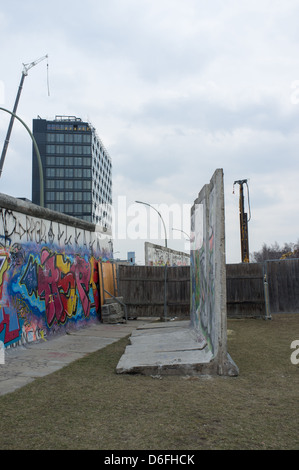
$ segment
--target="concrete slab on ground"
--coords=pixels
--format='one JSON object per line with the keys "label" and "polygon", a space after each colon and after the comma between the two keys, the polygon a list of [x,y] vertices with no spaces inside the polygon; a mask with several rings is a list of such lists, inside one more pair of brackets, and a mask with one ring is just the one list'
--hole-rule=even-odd
{"label": "concrete slab on ground", "polygon": [[88,354],[103,348],[123,337],[130,335],[137,327],[146,325],[151,319],[139,319],[122,324],[104,324],[100,323],[92,324],[68,334],[55,337],[45,341],[30,343],[25,346],[20,346],[13,348],[5,349],[5,363],[0,365],[0,396],[11,392],[31,382],[36,378],[45,376],[62,368],[74,361]]}
{"label": "concrete slab on ground", "polygon": [[132,332],[130,339],[131,344],[127,346],[125,351],[118,364],[116,370],[117,373],[139,373],[145,375],[199,375],[208,374],[214,370],[215,366],[212,353],[208,346],[204,337],[196,336],[194,330],[190,328],[190,321],[179,321],[175,322],[153,323],[141,326]]}

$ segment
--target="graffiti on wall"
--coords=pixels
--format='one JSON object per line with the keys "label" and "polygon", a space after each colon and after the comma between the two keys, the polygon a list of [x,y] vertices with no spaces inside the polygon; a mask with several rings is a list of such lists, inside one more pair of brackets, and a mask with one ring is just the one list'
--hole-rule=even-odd
{"label": "graffiti on wall", "polygon": [[93,237],[91,232],[71,227],[66,225],[43,219],[39,219],[23,214],[17,213],[11,210],[0,208],[0,243],[6,246],[10,246],[13,240],[22,244],[32,242],[37,244],[56,245],[62,247],[82,247],[88,250],[95,251],[102,251],[98,237]]}
{"label": "graffiti on wall", "polygon": [[191,289],[191,321],[193,328],[200,330],[205,336],[212,350],[213,350],[213,342],[215,322],[215,310],[214,306],[215,298],[215,231],[216,227],[215,200],[215,187],[209,191],[204,191],[203,197],[196,201],[194,205],[191,217],[191,257],[190,261]]}
{"label": "graffiti on wall", "polygon": [[190,255],[186,253],[171,249],[158,245],[147,242],[145,242],[145,264],[149,266],[185,266],[190,265]]}
{"label": "graffiti on wall", "polygon": [[64,328],[77,327],[88,321],[96,320],[100,311],[101,300],[100,296],[98,263],[99,259],[110,259],[109,245],[101,243],[94,233],[49,221],[45,219],[41,220],[9,210],[2,209],[0,217],[0,339],[6,347],[47,338]]}

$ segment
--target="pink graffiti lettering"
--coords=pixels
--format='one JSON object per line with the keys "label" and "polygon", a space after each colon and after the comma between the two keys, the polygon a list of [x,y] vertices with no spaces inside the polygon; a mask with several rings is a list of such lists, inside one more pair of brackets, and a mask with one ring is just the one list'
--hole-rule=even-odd
{"label": "pink graffiti lettering", "polygon": [[46,248],[41,252],[41,264],[38,269],[38,294],[40,298],[45,301],[47,322],[50,327],[56,321],[61,324],[65,323],[66,319],[76,313],[77,294],[74,292],[77,290],[85,317],[89,317],[91,303],[89,297],[89,293],[91,273],[91,265],[79,256],[76,256],[72,265],[69,263],[64,263],[64,265],[70,265],[67,273],[65,267],[63,270],[63,263],[57,261],[62,255],[50,253]]}
{"label": "pink graffiti lettering", "polygon": [[38,294],[41,299],[45,300],[47,321],[50,327],[56,316],[56,318],[59,323],[64,323],[66,317],[60,295],[58,286],[60,278],[60,271],[55,265],[55,255],[50,256],[49,252],[43,251],[41,256],[42,266],[38,270]]}
{"label": "pink graffiti lettering", "polygon": [[77,256],[71,270],[74,276],[79,295],[82,305],[85,317],[88,317],[90,309],[90,301],[88,296],[90,277],[91,271],[90,264],[83,259]]}

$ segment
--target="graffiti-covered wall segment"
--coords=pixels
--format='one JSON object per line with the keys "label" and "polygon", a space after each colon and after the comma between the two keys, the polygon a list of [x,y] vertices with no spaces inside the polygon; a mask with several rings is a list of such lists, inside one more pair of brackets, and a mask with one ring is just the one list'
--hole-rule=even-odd
{"label": "graffiti-covered wall segment", "polygon": [[237,375],[237,368],[227,353],[226,296],[226,271],[225,248],[224,191],[222,169],[217,169],[214,174],[209,184],[205,185],[200,192],[191,210],[191,257],[190,261],[191,291],[191,326],[198,336],[204,336],[209,349],[213,356],[213,360],[219,375]]}
{"label": "graffiti-covered wall segment", "polygon": [[172,266],[186,266],[190,265],[190,255],[184,252],[173,250],[169,248],[147,242],[145,242],[145,266],[166,266],[164,265]]}
{"label": "graffiti-covered wall segment", "polygon": [[100,313],[101,298],[100,298],[98,262],[111,259],[111,239],[108,235],[92,224],[22,201],[0,194],[0,340],[8,347],[51,337],[54,333],[63,332],[74,327],[78,328],[88,322],[97,320]]}

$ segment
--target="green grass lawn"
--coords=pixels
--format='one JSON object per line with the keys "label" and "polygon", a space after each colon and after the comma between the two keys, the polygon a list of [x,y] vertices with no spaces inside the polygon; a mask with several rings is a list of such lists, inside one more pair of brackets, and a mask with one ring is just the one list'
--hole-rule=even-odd
{"label": "green grass lawn", "polygon": [[299,338],[299,315],[277,315],[270,321],[249,319],[241,320],[228,320],[228,349],[240,372],[238,377],[171,377],[155,378],[137,375],[116,375],[115,368],[128,342],[128,337],[87,356],[48,376],[41,378],[10,394],[0,397],[0,449],[61,449],[150,450],[251,449],[299,449],[299,366],[291,363],[291,342]]}

